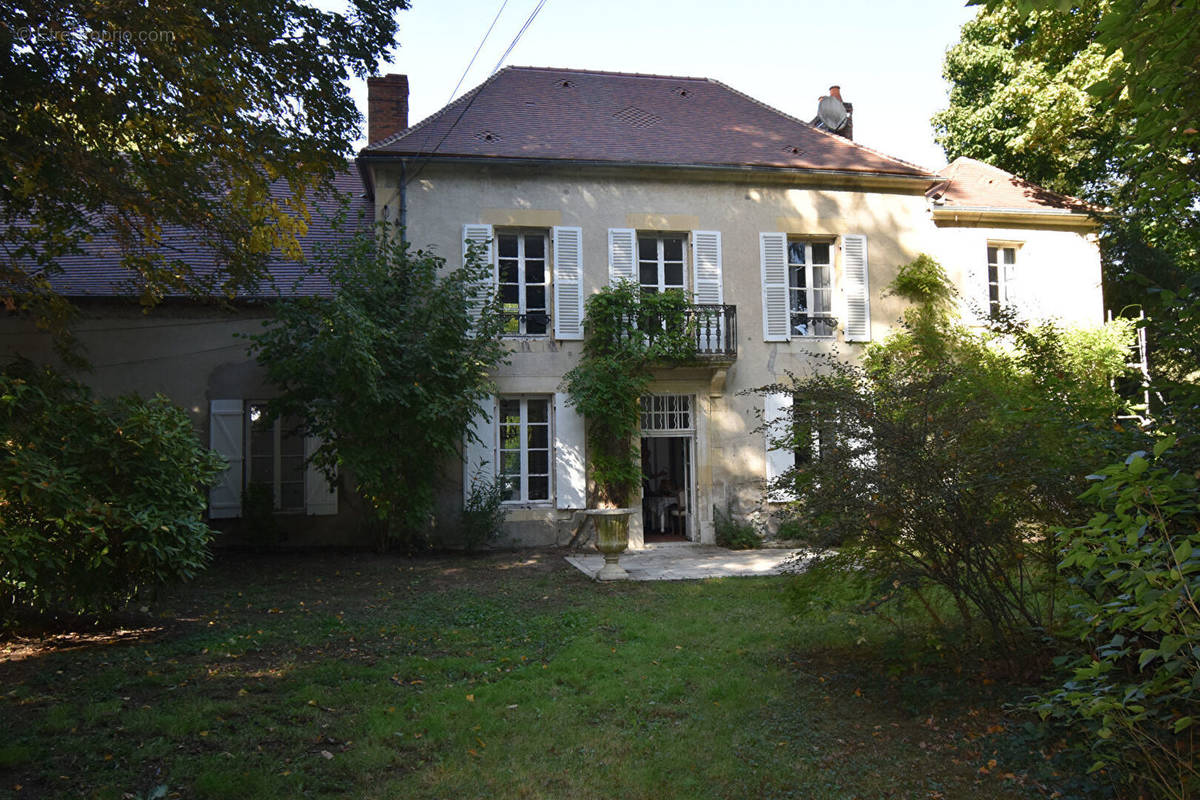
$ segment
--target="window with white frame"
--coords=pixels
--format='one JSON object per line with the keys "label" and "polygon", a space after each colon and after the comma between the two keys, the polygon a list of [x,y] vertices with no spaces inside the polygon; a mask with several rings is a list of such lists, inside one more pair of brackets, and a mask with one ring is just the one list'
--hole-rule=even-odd
{"label": "window with white frame", "polygon": [[272,418],[268,413],[266,403],[248,402],[245,407],[245,450],[244,488],[263,487],[270,489],[276,511],[301,512],[305,510],[305,443],[298,418]]}
{"label": "window with white frame", "polygon": [[551,465],[550,450],[551,435],[550,426],[550,397],[500,397],[498,405],[499,414],[497,419],[499,475],[503,486],[505,502],[537,503],[549,501]]}
{"label": "window with white frame", "polygon": [[799,240],[789,240],[787,246],[789,293],[790,332],[794,336],[833,337],[837,322],[832,315],[832,243],[826,242]]}
{"label": "window with white frame", "polygon": [[692,397],[688,395],[645,395],[640,398],[642,431],[684,431],[693,429],[692,408]]}
{"label": "window with white frame", "polygon": [[672,289],[685,290],[685,241],[682,235],[658,235],[640,234],[638,238],[638,265],[639,283],[643,294],[661,293]]}
{"label": "window with white frame", "polygon": [[988,269],[988,310],[990,319],[997,319],[1003,306],[1012,301],[1012,293],[1016,264],[1016,246],[989,245],[987,249]]}
{"label": "window with white frame", "polygon": [[508,232],[500,231],[495,234],[498,264],[498,288],[506,319],[505,334],[510,335],[546,336],[550,325],[549,303],[550,270],[547,257],[547,236],[544,231],[530,232]]}

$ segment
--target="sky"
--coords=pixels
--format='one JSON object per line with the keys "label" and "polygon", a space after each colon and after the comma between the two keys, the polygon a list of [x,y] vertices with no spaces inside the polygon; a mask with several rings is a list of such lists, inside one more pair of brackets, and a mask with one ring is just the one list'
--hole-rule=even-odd
{"label": "sky", "polygon": [[[958,40],[960,26],[976,13],[961,0],[822,0],[716,2],[708,0],[547,0],[502,65],[558,67],[713,78],[805,121],[814,118],[818,99],[839,83],[845,100],[854,104],[854,139],[876,150],[934,169],[946,162],[934,139],[929,117],[946,106],[948,86],[940,76],[945,50]],[[488,78],[540,0],[412,0],[412,9],[400,13],[399,45],[391,62],[380,65],[380,73],[401,73],[410,76],[410,125],[429,115]],[[452,92],[502,6],[499,18],[457,93]],[[365,81],[353,81],[350,88],[361,112],[367,111]]]}

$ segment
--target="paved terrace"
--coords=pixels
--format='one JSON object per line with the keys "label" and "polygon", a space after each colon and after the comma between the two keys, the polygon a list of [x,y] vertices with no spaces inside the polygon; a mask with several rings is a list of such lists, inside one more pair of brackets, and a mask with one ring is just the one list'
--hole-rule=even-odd
{"label": "paved terrace", "polygon": [[[804,565],[809,557],[806,550],[773,548],[735,551],[715,546],[686,543],[657,543],[646,545],[644,549],[622,553],[619,564],[629,573],[631,581],[685,580],[722,577],[775,575]],[[594,580],[603,563],[603,557],[589,546],[582,553],[565,557],[567,561]]]}

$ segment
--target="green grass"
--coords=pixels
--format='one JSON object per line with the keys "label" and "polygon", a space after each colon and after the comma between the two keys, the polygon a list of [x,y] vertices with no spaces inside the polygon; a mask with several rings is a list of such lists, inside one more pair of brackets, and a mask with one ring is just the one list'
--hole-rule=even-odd
{"label": "green grass", "polygon": [[902,668],[879,658],[884,630],[815,606],[798,621],[789,616],[789,578],[608,585],[591,583],[551,552],[419,560],[363,556],[225,557],[196,583],[160,600],[148,615],[120,620],[123,628],[7,642],[0,649],[0,710],[8,730],[0,751],[0,797],[141,797],[160,784],[180,798],[563,798],[1026,798],[1023,774],[993,760],[1003,693],[969,675]]}

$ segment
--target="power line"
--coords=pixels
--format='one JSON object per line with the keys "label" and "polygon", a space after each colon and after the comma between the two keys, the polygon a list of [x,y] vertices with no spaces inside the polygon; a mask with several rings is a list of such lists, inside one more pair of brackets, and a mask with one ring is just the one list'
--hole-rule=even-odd
{"label": "power line", "polygon": [[483,37],[471,59],[459,80],[447,99],[447,105],[453,100],[466,77],[472,67],[500,17],[506,7],[508,0],[503,0],[501,5],[491,24]]}
{"label": "power line", "polygon": [[539,0],[538,4],[533,10],[522,27],[517,33],[510,44],[493,69],[491,74],[494,74],[500,69],[504,62],[546,3],[548,0]]}
{"label": "power line", "polygon": [[[477,91],[471,95],[454,121],[447,129],[435,147],[429,151],[412,175],[406,179],[403,186],[407,186],[417,179],[425,167],[457,126],[480,93]],[[499,71],[504,61],[513,50],[521,38],[545,5],[548,0],[540,0],[518,31],[502,56],[493,69],[491,75]]]}

